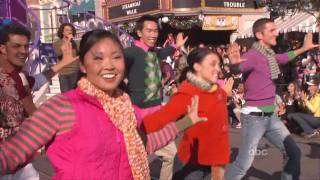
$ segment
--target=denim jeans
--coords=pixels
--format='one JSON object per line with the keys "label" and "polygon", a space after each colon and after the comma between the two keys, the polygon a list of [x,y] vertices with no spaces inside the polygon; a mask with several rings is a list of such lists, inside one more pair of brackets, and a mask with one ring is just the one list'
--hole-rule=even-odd
{"label": "denim jeans", "polygon": [[65,92],[75,88],[77,87],[77,83],[80,78],[80,71],[78,72],[76,72],[68,74],[63,75],[59,75],[60,88],[61,92]]}
{"label": "denim jeans", "polygon": [[[296,144],[290,136],[290,133],[282,122],[276,115],[269,116],[256,116],[241,114],[242,127],[241,132],[241,144],[238,155],[235,161],[227,167],[225,175],[226,180],[239,180],[246,175],[247,170],[251,167],[252,163],[257,152],[257,147],[259,142],[262,137],[266,138],[284,153],[285,160],[284,164],[284,168],[282,174],[282,180],[298,180],[300,173],[300,150]],[[265,153],[260,155],[267,155],[267,151]]]}
{"label": "denim jeans", "polygon": [[289,114],[288,115],[288,119],[297,122],[301,127],[303,130],[305,132],[309,134],[313,132],[314,130],[315,129],[320,127],[320,118],[318,117],[314,117],[313,115],[304,113],[291,113]]}

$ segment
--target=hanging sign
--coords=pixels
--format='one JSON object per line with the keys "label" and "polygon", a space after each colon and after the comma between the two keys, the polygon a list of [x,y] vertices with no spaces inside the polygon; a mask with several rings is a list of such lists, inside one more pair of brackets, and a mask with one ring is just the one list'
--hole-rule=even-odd
{"label": "hanging sign", "polygon": [[238,29],[239,21],[239,16],[234,16],[218,15],[215,15],[211,16],[206,16],[204,17],[202,29],[205,30],[211,30],[215,31],[222,30],[236,30]]}
{"label": "hanging sign", "polygon": [[201,7],[201,0],[172,0],[172,8],[194,8]]}
{"label": "hanging sign", "polygon": [[141,13],[145,13],[151,11],[158,10],[159,8],[159,0],[138,0],[140,1],[136,1],[120,5],[111,7],[108,8],[108,11],[109,19],[113,19],[123,17],[140,14]]}
{"label": "hanging sign", "polygon": [[172,0],[172,7],[173,9],[182,8],[195,8],[206,7],[233,8],[256,8],[258,4],[259,0],[256,1],[252,0]]}
{"label": "hanging sign", "polygon": [[253,0],[206,0],[205,2],[205,6],[208,7],[216,7],[233,8],[255,8],[256,6],[255,1]]}

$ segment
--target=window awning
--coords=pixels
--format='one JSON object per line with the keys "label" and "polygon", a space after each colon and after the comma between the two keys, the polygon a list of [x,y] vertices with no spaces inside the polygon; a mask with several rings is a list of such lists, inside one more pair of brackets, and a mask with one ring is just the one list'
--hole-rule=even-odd
{"label": "window awning", "polygon": [[[302,12],[301,13],[297,13],[293,15],[289,15],[284,17],[280,17],[276,19],[274,21],[280,33],[295,32],[311,32],[316,33],[314,32],[319,32],[319,29],[317,27],[317,22],[316,20],[317,14],[316,12],[315,16],[308,13]],[[238,34],[238,38],[248,38],[253,37],[252,28],[251,26],[244,31]]]}

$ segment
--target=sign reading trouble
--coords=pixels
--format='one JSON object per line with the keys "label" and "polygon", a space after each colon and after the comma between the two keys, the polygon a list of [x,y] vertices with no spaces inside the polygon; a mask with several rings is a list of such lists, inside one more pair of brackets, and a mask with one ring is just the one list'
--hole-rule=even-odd
{"label": "sign reading trouble", "polygon": [[213,0],[206,0],[205,4],[207,8],[208,7],[216,7],[233,8],[255,8],[254,0]]}
{"label": "sign reading trouble", "polygon": [[109,18],[110,19],[112,19],[134,15],[151,11],[158,10],[159,8],[159,0],[138,0],[140,1],[136,1],[108,8]]}

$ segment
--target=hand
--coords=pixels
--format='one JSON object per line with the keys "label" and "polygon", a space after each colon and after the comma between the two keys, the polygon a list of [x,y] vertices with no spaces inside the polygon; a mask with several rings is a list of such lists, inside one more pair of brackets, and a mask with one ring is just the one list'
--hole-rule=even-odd
{"label": "hand", "polygon": [[278,116],[284,115],[286,113],[285,110],[279,110],[278,112]]}
{"label": "hand", "polygon": [[192,121],[194,125],[195,124],[201,122],[207,121],[207,118],[203,117],[199,117],[198,114],[199,97],[197,95],[193,97],[192,96],[192,101],[191,106],[188,106],[188,115]]}
{"label": "hand", "polygon": [[307,96],[306,92],[302,92],[301,91],[300,96],[303,101],[307,100]]}
{"label": "hand", "polygon": [[63,41],[60,48],[61,48],[62,54],[63,59],[61,60],[67,64],[69,64],[73,62],[78,59],[78,55],[77,57],[73,57],[73,55],[72,51],[73,51],[71,42],[67,40],[63,40]]}
{"label": "hand", "polygon": [[63,39],[62,43],[61,44],[60,48],[64,56],[65,55],[72,54],[72,44],[69,40]]}
{"label": "hand", "polygon": [[308,50],[318,47],[319,49],[320,45],[320,44],[318,45],[313,44],[313,37],[312,33],[307,33],[305,36],[304,40],[303,49],[304,51],[308,51]]}
{"label": "hand", "polygon": [[184,33],[179,32],[181,33],[178,33],[176,40],[176,48],[178,49],[184,45],[188,38],[188,37],[187,35],[184,39],[183,34]]}
{"label": "hand", "polygon": [[232,94],[232,89],[234,82],[233,78],[228,78],[226,82],[225,80],[225,83],[223,89],[227,94],[229,96],[233,95]]}
{"label": "hand", "polygon": [[237,43],[232,43],[234,44],[230,44],[227,50],[227,54],[230,62],[232,64],[239,64],[243,62],[244,61],[246,60],[242,59],[241,60],[240,47]]}

